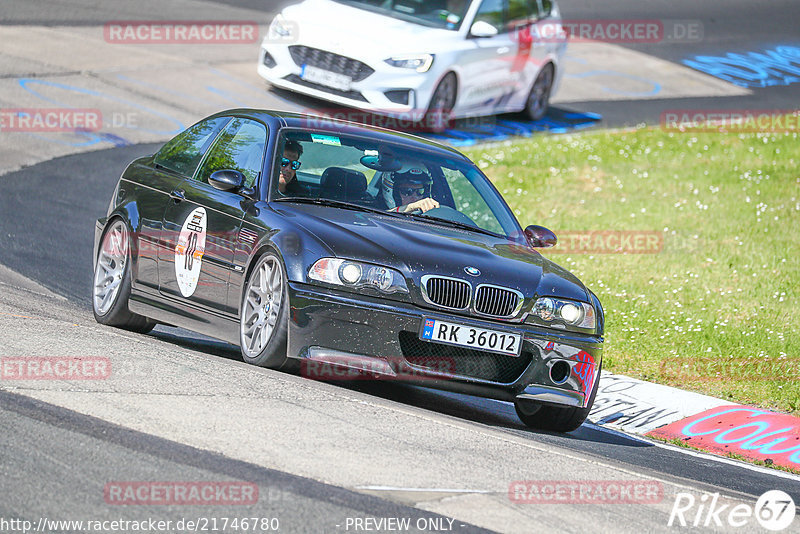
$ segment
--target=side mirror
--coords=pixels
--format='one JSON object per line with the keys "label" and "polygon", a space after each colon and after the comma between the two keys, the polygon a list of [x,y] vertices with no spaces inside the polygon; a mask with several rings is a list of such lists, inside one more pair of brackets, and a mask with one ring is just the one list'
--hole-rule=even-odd
{"label": "side mirror", "polygon": [[530,225],[524,229],[524,233],[530,246],[534,248],[547,248],[555,246],[557,243],[557,237],[552,231],[544,227],[536,225]]}
{"label": "side mirror", "polygon": [[245,177],[241,171],[226,169],[213,172],[209,177],[209,182],[214,188],[225,191],[239,190],[245,183]]}
{"label": "side mirror", "polygon": [[471,37],[482,38],[493,37],[498,34],[498,29],[492,25],[485,21],[477,21],[471,26],[469,34]]}

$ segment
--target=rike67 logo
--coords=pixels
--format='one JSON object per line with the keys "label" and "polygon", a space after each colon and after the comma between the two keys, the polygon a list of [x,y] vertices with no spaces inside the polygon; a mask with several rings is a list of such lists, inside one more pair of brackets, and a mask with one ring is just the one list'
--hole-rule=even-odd
{"label": "rike67 logo", "polygon": [[769,490],[759,497],[754,507],[748,504],[720,503],[720,493],[705,493],[697,499],[692,493],[681,492],[677,494],[668,522],[668,526],[694,527],[723,527],[727,528],[754,527],[754,518],[762,528],[772,531],[781,531],[787,529],[793,523],[796,513],[795,503],[791,496],[780,490]]}

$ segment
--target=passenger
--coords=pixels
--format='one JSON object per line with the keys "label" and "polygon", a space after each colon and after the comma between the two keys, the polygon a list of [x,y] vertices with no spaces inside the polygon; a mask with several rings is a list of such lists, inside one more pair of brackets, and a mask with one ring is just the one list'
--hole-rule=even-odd
{"label": "passenger", "polygon": [[423,213],[439,207],[439,203],[431,197],[431,191],[433,180],[427,172],[417,167],[413,167],[404,172],[395,172],[388,176],[384,176],[383,188],[384,199],[389,207],[389,211],[405,213],[419,210]]}
{"label": "passenger", "polygon": [[306,196],[308,191],[300,184],[296,178],[296,172],[301,166],[299,159],[302,155],[303,149],[299,142],[292,140],[287,140],[284,146],[279,178],[278,190],[285,195],[294,196]]}

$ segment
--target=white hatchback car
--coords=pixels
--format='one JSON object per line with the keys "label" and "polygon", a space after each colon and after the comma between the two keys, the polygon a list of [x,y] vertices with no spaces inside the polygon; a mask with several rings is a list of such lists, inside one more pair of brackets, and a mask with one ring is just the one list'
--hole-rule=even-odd
{"label": "white hatchback car", "polygon": [[286,8],[275,17],[262,44],[258,67],[258,73],[274,86],[366,111],[414,120],[470,117],[525,110],[530,119],[537,120],[546,114],[550,96],[558,85],[562,72],[561,61],[566,45],[558,8],[552,0],[308,0]]}

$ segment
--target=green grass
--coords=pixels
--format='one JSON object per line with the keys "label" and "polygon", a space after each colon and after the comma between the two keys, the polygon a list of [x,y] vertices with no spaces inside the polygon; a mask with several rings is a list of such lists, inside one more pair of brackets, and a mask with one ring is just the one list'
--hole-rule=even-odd
{"label": "green grass", "polygon": [[800,290],[800,141],[797,134],[672,133],[654,129],[545,136],[465,150],[493,181],[524,225],[539,224],[556,231],[618,230],[663,232],[663,250],[648,254],[554,254],[542,249],[544,255],[572,271],[599,296],[606,312],[605,370],[708,394],[735,402],[800,414],[800,312],[797,295]]}

